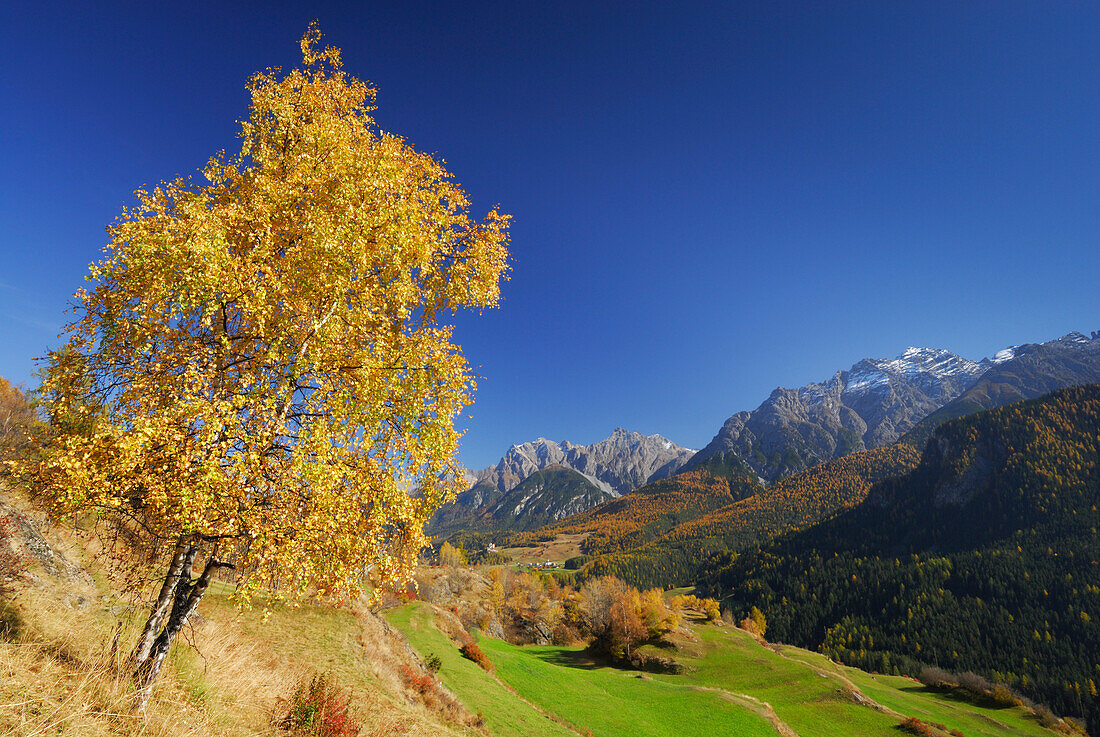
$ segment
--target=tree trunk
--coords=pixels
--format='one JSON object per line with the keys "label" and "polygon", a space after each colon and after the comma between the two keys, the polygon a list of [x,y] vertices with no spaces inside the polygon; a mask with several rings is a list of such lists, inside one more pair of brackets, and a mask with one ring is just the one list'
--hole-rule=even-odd
{"label": "tree trunk", "polygon": [[[188,566],[188,579],[179,581],[175,589],[171,611],[164,626],[150,646],[147,657],[135,670],[135,679],[139,690],[137,699],[139,708],[144,709],[150,696],[154,684],[159,674],[173,642],[194,612],[207,589],[213,574],[219,568],[233,566],[217,559],[217,551],[216,546],[208,558],[201,576],[193,584],[190,580],[190,566]],[[195,559],[193,553],[189,560]]]}
{"label": "tree trunk", "polygon": [[147,659],[154,641],[162,626],[164,618],[173,604],[179,583],[185,578],[190,579],[194,559],[197,553],[197,546],[191,536],[181,536],[178,540],[173,558],[157,598],[145,625],[140,638],[130,658],[131,668],[138,669]]}

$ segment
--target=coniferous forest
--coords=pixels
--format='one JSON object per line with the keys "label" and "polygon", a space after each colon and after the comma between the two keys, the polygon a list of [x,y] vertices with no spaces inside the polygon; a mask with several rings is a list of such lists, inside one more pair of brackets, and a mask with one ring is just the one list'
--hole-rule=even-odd
{"label": "coniferous forest", "polygon": [[770,638],[821,650],[842,662],[879,672],[916,674],[924,664],[955,671],[974,671],[1049,705],[1056,712],[1086,715],[1091,730],[1100,725],[1100,632],[1094,622],[1100,615],[1100,511],[1100,385],[1060,390],[1046,397],[951,421],[934,432],[916,469],[903,476],[877,483],[862,504],[824,523],[745,552],[716,554],[704,565],[698,580],[736,612],[756,606],[766,613]]}

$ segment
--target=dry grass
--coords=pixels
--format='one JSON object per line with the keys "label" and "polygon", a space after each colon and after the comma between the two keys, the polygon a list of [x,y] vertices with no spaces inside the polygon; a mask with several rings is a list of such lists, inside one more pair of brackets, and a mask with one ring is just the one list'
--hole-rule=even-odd
{"label": "dry grass", "polygon": [[[422,667],[400,634],[363,607],[275,607],[266,621],[260,611],[239,612],[228,600],[226,585],[214,586],[199,608],[200,618],[180,636],[144,714],[134,710],[134,689],[125,663],[146,614],[139,596],[118,597],[119,576],[94,557],[97,541],[56,527],[45,532],[51,548],[93,572],[53,576],[32,560],[29,578],[17,586],[14,604],[8,604],[17,626],[0,644],[0,736],[71,735],[78,737],[166,737],[262,735],[282,734],[274,725],[300,677],[328,671],[352,694],[352,708],[363,728],[361,735],[372,737],[481,734],[474,719],[449,692],[442,691],[428,700],[404,687],[401,666]],[[0,497],[22,508],[25,501],[0,488]],[[40,529],[44,520],[31,512]]]}
{"label": "dry grass", "polygon": [[198,710],[178,707],[186,699],[173,679],[167,682],[142,716],[133,710],[134,690],[123,663],[128,653],[115,646],[115,631],[86,611],[58,605],[51,595],[30,587],[19,594],[18,609],[21,621],[20,631],[12,641],[0,643],[0,734],[25,736],[62,734],[78,736],[121,735],[210,735],[214,729],[209,716]]}
{"label": "dry grass", "polygon": [[541,542],[533,547],[510,547],[501,550],[511,558],[513,564],[540,563],[548,560],[561,563],[568,559],[582,554],[581,545],[590,532],[569,534],[558,534],[554,540]]}

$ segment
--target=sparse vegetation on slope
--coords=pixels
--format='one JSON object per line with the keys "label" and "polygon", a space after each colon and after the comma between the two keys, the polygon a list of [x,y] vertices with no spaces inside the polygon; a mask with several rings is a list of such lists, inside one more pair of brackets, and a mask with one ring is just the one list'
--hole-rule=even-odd
{"label": "sparse vegetation on slope", "polygon": [[[801,530],[861,502],[876,481],[902,474],[916,466],[919,454],[909,445],[899,444],[853,453],[786,478],[767,487],[735,475],[732,480],[710,476],[700,469],[654,484],[619,499],[531,533],[525,538],[584,534],[588,536],[583,545],[585,554],[568,562],[567,567],[578,570],[580,578],[604,575],[615,575],[635,585],[669,587],[695,580],[700,562],[712,553],[743,550],[791,531]],[[710,499],[699,498],[710,493]]]}

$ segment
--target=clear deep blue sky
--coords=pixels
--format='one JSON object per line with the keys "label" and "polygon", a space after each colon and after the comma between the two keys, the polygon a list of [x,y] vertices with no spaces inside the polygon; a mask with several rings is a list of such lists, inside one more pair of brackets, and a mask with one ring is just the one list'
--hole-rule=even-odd
{"label": "clear deep blue sky", "polygon": [[481,214],[496,203],[512,215],[513,275],[500,310],[458,320],[457,336],[481,378],[461,457],[475,469],[495,461],[510,444],[540,436],[592,443],[620,425],[701,448],[730,413],[754,407],[776,386],[819,380],[865,356],[894,356],[910,344],[943,347],[977,359],[1003,347],[1100,327],[1100,5],[1088,2],[959,2],[843,3],[262,3],[4,4],[0,80],[3,165],[0,172],[0,375],[33,386],[34,358],[56,343],[67,302],[105,242],[104,229],[138,186],[195,172],[214,151],[235,146],[236,121],[246,115],[246,80],[253,70],[298,62],[297,38],[317,18],[329,43],[342,47],[347,70],[378,85],[379,125],[444,158]]}

